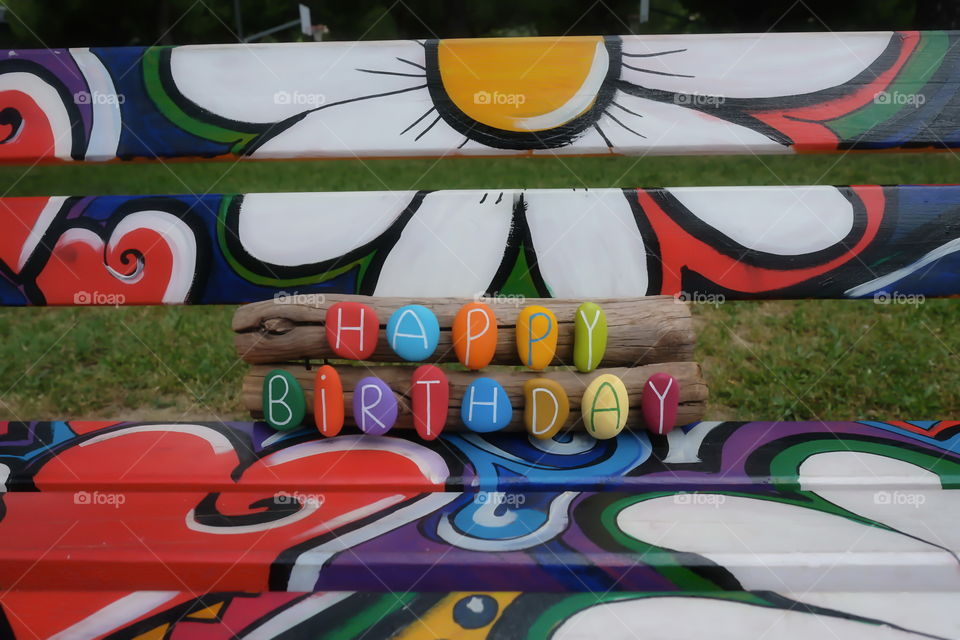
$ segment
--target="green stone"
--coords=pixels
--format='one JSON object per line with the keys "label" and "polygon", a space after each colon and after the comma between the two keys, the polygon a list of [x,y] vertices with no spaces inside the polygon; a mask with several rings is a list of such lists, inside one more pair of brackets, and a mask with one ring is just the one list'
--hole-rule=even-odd
{"label": "green stone", "polygon": [[262,397],[264,420],[274,429],[282,431],[294,429],[301,425],[306,413],[306,400],[304,392],[300,384],[292,374],[282,369],[273,369],[264,378]]}
{"label": "green stone", "polygon": [[577,369],[582,372],[590,372],[597,368],[603,358],[607,342],[607,322],[605,314],[600,306],[590,301],[579,305],[575,315],[574,356],[574,363]]}

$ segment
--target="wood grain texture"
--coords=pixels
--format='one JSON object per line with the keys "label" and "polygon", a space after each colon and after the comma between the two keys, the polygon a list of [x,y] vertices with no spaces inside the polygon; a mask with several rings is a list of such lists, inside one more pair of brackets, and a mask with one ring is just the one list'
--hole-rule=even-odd
{"label": "wood grain texture", "polygon": [[[459,308],[472,300],[465,298],[387,298],[343,295],[315,296],[316,303],[287,304],[272,300],[244,305],[237,310],[233,319],[237,355],[245,361],[253,364],[299,360],[304,358],[321,359],[336,358],[324,334],[325,313],[328,306],[341,301],[361,301],[371,306],[377,313],[381,326],[380,340],[370,360],[376,362],[398,362],[398,358],[388,344],[383,329],[391,313],[405,304],[424,304],[437,315],[441,329],[438,347],[431,362],[456,362],[450,327]],[[608,331],[607,348],[600,366],[605,367],[693,360],[695,333],[689,306],[667,295],[630,299],[593,299],[607,315]],[[499,325],[497,349],[492,364],[520,365],[515,338],[515,319],[523,306],[537,304],[549,307],[557,317],[559,334],[554,366],[573,365],[574,321],[576,308],[584,301],[530,298],[519,304],[492,304]]]}
{"label": "wood grain texture", "polygon": [[[665,372],[676,378],[680,386],[680,401],[676,424],[683,425],[700,420],[705,412],[708,390],[699,364],[694,362],[676,362],[625,368],[604,368],[585,374],[569,370],[554,370],[542,372],[524,371],[502,368],[489,368],[483,375],[494,378],[504,387],[513,407],[513,418],[507,430],[523,430],[523,383],[532,378],[543,377],[557,381],[568,394],[571,413],[569,428],[582,429],[579,413],[580,400],[584,390],[592,379],[603,374],[612,374],[621,378],[627,388],[630,407],[627,428],[643,429],[640,407],[643,386],[652,373]],[[361,378],[372,375],[381,378],[395,393],[399,406],[398,428],[413,429],[409,394],[414,366],[396,365],[380,366],[336,366],[343,385],[348,429],[352,432],[356,428],[352,416],[353,389]],[[256,418],[262,418],[262,385],[265,374],[276,367],[287,370],[297,378],[306,393],[308,406],[312,406],[315,369],[292,363],[283,365],[256,365],[244,377],[242,389],[243,406]],[[466,387],[479,376],[476,372],[445,370],[450,384],[448,421],[445,429],[464,430],[459,415],[459,410]]]}

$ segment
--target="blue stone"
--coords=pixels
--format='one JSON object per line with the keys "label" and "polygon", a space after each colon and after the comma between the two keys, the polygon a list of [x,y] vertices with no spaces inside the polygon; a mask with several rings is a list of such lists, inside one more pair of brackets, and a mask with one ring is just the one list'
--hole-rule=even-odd
{"label": "blue stone", "polygon": [[468,428],[476,432],[490,432],[499,430],[507,426],[511,422],[513,410],[508,395],[500,383],[491,378],[478,378],[471,383],[465,391],[461,406],[461,419]]}
{"label": "blue stone", "polygon": [[386,330],[387,340],[394,352],[402,359],[413,362],[422,361],[430,357],[437,348],[440,332],[439,324],[436,315],[429,309],[421,305],[406,305],[396,310],[389,319]]}

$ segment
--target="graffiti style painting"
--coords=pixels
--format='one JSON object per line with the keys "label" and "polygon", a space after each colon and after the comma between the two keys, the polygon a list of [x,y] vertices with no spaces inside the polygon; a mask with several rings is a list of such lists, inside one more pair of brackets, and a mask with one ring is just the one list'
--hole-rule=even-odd
{"label": "graffiti style painting", "polygon": [[540,154],[761,153],[960,146],[960,124],[954,112],[960,86],[956,32],[905,32],[530,38],[342,43],[183,46],[148,48],[93,48],[7,51],[0,61],[0,160],[14,161],[246,156],[262,158]]}
{"label": "graffiti style painting", "polygon": [[[788,640],[807,640],[812,637],[833,637],[853,640],[955,638],[960,634],[955,608],[955,594],[811,593],[785,596],[771,592],[703,592],[678,594],[665,592],[551,593],[506,592],[380,593],[332,592],[302,593],[264,593],[218,592],[201,595],[173,591],[116,593],[14,592],[0,594],[7,634],[10,638],[108,638],[112,640],[162,639],[167,640],[262,638],[307,638],[428,640],[450,638],[504,640],[581,639],[601,636],[613,640],[655,637],[668,627],[679,638],[708,637],[723,640],[767,637]],[[923,610],[903,621],[897,612]]]}
{"label": "graffiti style painting", "polygon": [[516,434],[443,434],[433,447],[399,437],[339,436],[322,440],[311,430],[278,433],[261,423],[126,423],[46,422],[5,424],[0,445],[0,469],[5,480],[0,527],[0,587],[5,589],[81,591],[95,581],[99,590],[226,591],[447,591],[452,583],[462,590],[552,592],[702,592],[955,591],[960,588],[960,543],[955,518],[960,480],[960,422],[697,423],[658,437],[639,432],[600,442],[581,433],[543,441]]}
{"label": "graffiti style painting", "polygon": [[726,187],[643,189],[313,193],[185,196],[0,198],[0,304],[9,305],[221,304],[253,302],[293,292],[417,297],[522,295],[527,297],[612,298],[662,294],[737,298],[857,298],[900,295],[946,296],[960,293],[960,186]]}

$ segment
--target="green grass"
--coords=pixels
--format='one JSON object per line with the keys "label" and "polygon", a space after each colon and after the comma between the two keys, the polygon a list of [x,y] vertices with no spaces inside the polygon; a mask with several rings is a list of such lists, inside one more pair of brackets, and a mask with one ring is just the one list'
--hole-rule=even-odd
{"label": "green grass", "polygon": [[[932,300],[918,306],[885,306],[849,301],[743,302],[693,308],[699,330],[698,359],[704,363],[712,395],[708,418],[720,419],[956,418],[960,413],[960,346],[958,301]],[[541,188],[626,186],[956,183],[958,159],[950,153],[932,154],[711,158],[462,159],[238,163],[121,164],[24,168],[0,167],[0,182],[13,195],[119,194],[465,188]],[[93,418],[156,419],[244,419],[238,394],[246,365],[236,360],[230,329],[231,307],[183,308],[65,309],[0,309],[0,416],[6,419]]]}

